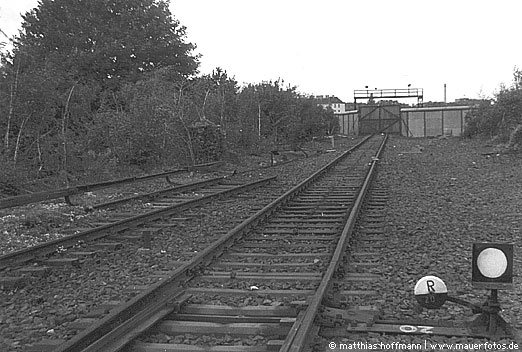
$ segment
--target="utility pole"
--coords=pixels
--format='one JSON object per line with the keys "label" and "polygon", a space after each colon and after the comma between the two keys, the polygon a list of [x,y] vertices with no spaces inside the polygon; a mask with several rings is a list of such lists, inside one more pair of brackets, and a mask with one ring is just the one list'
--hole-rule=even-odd
{"label": "utility pole", "polygon": [[446,96],[447,90],[447,86],[445,82],[444,85],[444,103],[448,102],[447,101],[447,94]]}

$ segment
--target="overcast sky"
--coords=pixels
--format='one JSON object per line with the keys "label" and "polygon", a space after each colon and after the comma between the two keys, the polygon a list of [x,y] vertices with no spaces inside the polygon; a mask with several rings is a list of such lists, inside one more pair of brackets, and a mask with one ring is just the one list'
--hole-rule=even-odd
{"label": "overcast sky", "polygon": [[[176,19],[187,28],[187,40],[197,45],[196,53],[202,54],[200,72],[208,73],[218,66],[224,69],[240,83],[255,83],[282,78],[286,84],[296,85],[300,92],[318,95],[334,95],[346,102],[353,102],[353,89],[406,88],[409,83],[416,88],[424,88],[424,101],[444,101],[444,83],[447,83],[447,101],[462,97],[473,98],[492,96],[501,83],[511,84],[514,66],[522,68],[522,45],[520,45],[522,0],[437,0],[430,1],[410,0],[374,0],[370,1],[326,0],[171,0],[170,9]],[[37,5],[37,0],[0,0],[0,28],[10,36],[17,33],[21,24],[20,14],[24,13]]]}

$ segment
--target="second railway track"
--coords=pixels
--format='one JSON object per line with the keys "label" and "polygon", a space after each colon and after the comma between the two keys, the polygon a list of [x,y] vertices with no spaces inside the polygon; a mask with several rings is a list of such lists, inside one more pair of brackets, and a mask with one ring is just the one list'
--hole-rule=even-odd
{"label": "second railway track", "polygon": [[[157,200],[152,204],[155,209],[137,213],[110,214],[112,217],[104,222],[93,223],[91,227],[76,229],[74,234],[2,255],[0,259],[0,269],[13,268],[14,265],[32,261],[49,254],[62,251],[71,248],[81,248],[87,242],[105,238],[116,234],[120,234],[128,230],[141,233],[146,232],[145,237],[150,235],[150,228],[142,227],[151,224],[159,229],[171,220],[172,216],[192,207],[198,206],[218,198],[243,192],[267,184],[276,177],[270,177],[242,184],[219,182],[215,179],[199,188],[197,196],[186,196],[182,194],[169,196],[164,195],[161,199]],[[151,241],[147,237],[144,241]],[[130,237],[137,235],[133,233]],[[187,189],[192,190],[193,186]]]}
{"label": "second railway track", "polygon": [[264,208],[259,213],[240,224],[189,261],[125,304],[114,309],[107,315],[54,350],[59,351],[117,351],[125,349],[131,351],[299,351],[306,347],[310,336],[315,330],[313,323],[348,243],[355,222],[386,139],[377,135],[335,161]]}

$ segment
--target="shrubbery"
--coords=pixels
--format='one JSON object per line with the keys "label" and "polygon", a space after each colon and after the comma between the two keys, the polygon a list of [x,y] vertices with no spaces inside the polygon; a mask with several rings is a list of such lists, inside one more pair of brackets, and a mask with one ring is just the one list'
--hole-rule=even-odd
{"label": "shrubbery", "polygon": [[[3,178],[16,183],[23,172],[24,178],[53,177],[62,179],[63,183],[89,181],[124,170],[150,171],[155,168],[173,168],[189,164],[213,161],[221,157],[226,147],[247,152],[260,144],[285,143],[296,146],[311,137],[333,132],[336,122],[332,112],[322,110],[312,99],[297,92],[296,87],[284,86],[282,80],[252,84],[242,87],[222,69],[218,68],[208,75],[197,75],[198,57],[192,54],[193,44],[185,42],[185,29],[171,15],[166,2],[161,0],[132,0],[114,3],[108,8],[103,0],[82,1],[79,7],[67,0],[41,1],[37,8],[24,15],[23,30],[14,43],[13,51],[2,56],[0,71],[0,155],[5,166]],[[2,187],[16,192],[16,185]],[[64,10],[71,16],[60,16]]]}
{"label": "shrubbery", "polygon": [[494,138],[499,142],[509,144],[509,146],[514,146],[521,143],[518,139],[522,127],[522,70],[514,69],[514,80],[511,87],[501,87],[500,91],[496,94],[492,103],[484,102],[467,117],[467,126],[464,134],[469,137],[479,135]]}

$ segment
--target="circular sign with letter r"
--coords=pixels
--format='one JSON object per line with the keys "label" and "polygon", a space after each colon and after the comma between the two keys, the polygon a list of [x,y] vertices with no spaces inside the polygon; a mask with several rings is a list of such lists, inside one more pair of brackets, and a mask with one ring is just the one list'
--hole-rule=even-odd
{"label": "circular sign with letter r", "polygon": [[417,300],[419,304],[423,307],[430,309],[438,309],[443,305],[447,298],[447,288],[444,282],[439,278],[435,276],[425,276],[420,279],[416,284],[414,289],[414,293]]}

